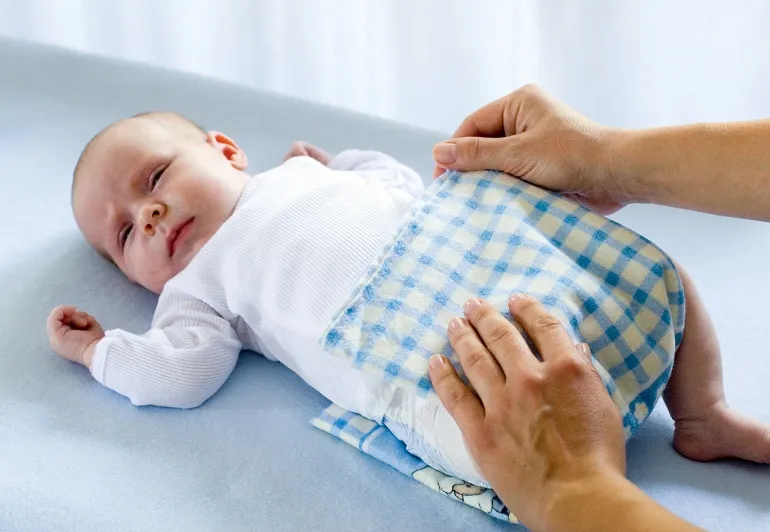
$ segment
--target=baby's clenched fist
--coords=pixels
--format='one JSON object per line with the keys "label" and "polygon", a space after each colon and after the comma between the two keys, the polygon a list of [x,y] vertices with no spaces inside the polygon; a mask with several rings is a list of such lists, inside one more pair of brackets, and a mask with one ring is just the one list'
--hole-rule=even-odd
{"label": "baby's clenched fist", "polygon": [[51,347],[62,357],[90,368],[95,347],[98,341],[105,336],[103,328],[93,317],[86,313],[78,310],[73,306],[66,306],[62,305],[55,308],[49,315],[46,326]]}
{"label": "baby's clenched fist", "polygon": [[297,156],[308,156],[327,166],[332,159],[332,155],[327,152],[323,149],[303,141],[295,141],[284,157],[284,161]]}

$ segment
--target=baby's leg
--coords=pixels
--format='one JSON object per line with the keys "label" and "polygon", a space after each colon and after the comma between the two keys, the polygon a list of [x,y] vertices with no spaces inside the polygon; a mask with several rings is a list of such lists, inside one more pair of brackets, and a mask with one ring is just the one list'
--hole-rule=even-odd
{"label": "baby's leg", "polygon": [[672,375],[663,394],[664,401],[675,423],[674,445],[678,452],[692,460],[705,461],[728,457],[735,457],[762,463],[770,463],[770,425],[746,417],[729,408],[725,400],[723,385],[720,349],[716,333],[705,307],[688,273],[677,263],[686,296],[685,328],[680,346],[676,353]]}

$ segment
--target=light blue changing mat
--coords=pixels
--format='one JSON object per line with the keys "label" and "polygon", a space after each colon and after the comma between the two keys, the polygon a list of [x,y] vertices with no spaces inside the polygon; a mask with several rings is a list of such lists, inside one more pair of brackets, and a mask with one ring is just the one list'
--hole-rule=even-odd
{"label": "light blue changing mat", "polygon": [[[0,530],[17,531],[269,531],[274,532],[319,531],[439,530],[446,532],[509,530],[512,526],[416,484],[411,478],[307,424],[329,403],[285,367],[249,353],[243,354],[226,385],[201,407],[190,411],[135,407],[92,380],[88,372],[53,355],[43,329],[48,311],[60,303],[73,303],[98,316],[104,325],[142,333],[151,323],[156,298],[128,282],[83,242],[73,221],[69,205],[70,175],[81,149],[96,131],[111,121],[143,111],[165,109],[181,112],[203,125],[229,133],[248,154],[255,172],[277,163],[293,140],[305,139],[333,151],[354,147],[384,151],[429,177],[432,170],[431,148],[443,135],[186,74],[0,39],[0,129],[3,192],[0,200],[0,278]],[[697,284],[721,336],[727,399],[742,412],[767,419],[770,400],[770,337],[766,334],[770,295],[766,272],[770,257],[770,224],[720,218],[649,206],[633,206],[613,217],[653,240],[686,266]],[[628,444],[628,476],[665,507],[711,531],[770,531],[770,470],[766,467],[728,461],[704,464],[683,459],[671,446],[672,421],[661,403]],[[470,501],[478,497],[461,486],[442,485]]]}

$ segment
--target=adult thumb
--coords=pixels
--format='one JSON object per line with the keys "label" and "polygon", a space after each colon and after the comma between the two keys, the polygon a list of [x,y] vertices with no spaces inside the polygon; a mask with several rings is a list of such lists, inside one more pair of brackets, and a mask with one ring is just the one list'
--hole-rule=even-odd
{"label": "adult thumb", "polygon": [[463,171],[484,170],[497,170],[510,173],[515,172],[514,163],[514,154],[516,142],[515,137],[495,138],[473,137],[461,137],[442,142],[434,146],[433,155],[437,164],[443,168]]}

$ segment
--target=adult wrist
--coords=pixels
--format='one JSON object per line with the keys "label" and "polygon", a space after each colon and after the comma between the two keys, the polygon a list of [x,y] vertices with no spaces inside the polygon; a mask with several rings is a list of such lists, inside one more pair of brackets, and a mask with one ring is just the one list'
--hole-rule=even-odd
{"label": "adult wrist", "polygon": [[654,195],[658,188],[658,184],[654,183],[657,170],[654,160],[648,156],[644,146],[652,131],[615,129],[608,136],[604,158],[604,163],[608,169],[608,174],[610,191],[620,203],[625,204],[654,202]]}
{"label": "adult wrist", "polygon": [[572,530],[576,532],[584,530],[596,530],[604,517],[619,511],[633,501],[639,489],[618,472],[609,470],[581,478],[556,483],[547,491],[549,498],[544,508],[540,523],[532,523],[532,529],[538,531]]}
{"label": "adult wrist", "polygon": [[605,473],[571,481],[551,490],[552,496],[540,523],[535,523],[533,529],[541,531],[554,531],[569,530],[573,532],[604,530],[623,530],[629,532],[653,530],[664,532],[700,531],[701,529],[677,516],[658,504],[640,489],[618,472],[609,470]]}

